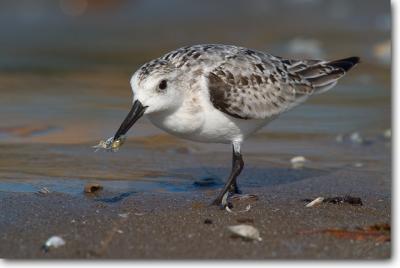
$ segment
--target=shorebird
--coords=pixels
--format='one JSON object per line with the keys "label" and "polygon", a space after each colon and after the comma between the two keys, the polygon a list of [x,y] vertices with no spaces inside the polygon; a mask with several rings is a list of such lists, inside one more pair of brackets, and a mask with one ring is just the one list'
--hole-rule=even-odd
{"label": "shorebird", "polygon": [[240,145],[252,134],[283,113],[299,105],[315,94],[323,93],[335,86],[338,80],[360,61],[358,57],[350,57],[334,61],[318,60],[301,60],[287,59],[251,49],[229,45],[213,44],[206,44],[183,47],[168,53],[141,66],[133,75],[130,82],[133,93],[133,106],[114,136],[107,141],[104,148],[118,147],[121,139],[138,119],[144,115],[157,127],[171,134],[182,138],[200,142],[223,143],[232,145],[233,151],[231,172],[222,190],[212,204],[219,205],[227,194],[240,192],[236,181],[244,166]]}

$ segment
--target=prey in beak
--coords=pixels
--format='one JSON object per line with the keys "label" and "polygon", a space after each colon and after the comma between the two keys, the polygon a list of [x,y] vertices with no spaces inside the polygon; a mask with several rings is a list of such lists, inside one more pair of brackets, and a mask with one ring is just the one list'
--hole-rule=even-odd
{"label": "prey in beak", "polygon": [[98,145],[92,147],[97,149],[95,150],[104,149],[108,150],[117,151],[121,145],[125,142],[125,135],[128,131],[140,117],[142,117],[147,107],[143,106],[140,101],[136,100],[133,105],[130,111],[126,117],[113,137],[111,137],[106,140],[101,140]]}

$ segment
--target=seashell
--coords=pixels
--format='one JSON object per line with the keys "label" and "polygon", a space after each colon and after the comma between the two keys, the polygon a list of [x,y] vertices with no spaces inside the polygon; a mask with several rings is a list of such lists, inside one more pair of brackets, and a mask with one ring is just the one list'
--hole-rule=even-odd
{"label": "seashell", "polygon": [[293,157],[290,161],[292,165],[293,169],[294,167],[295,169],[304,167],[305,162],[307,161],[305,157],[303,156],[295,156],[297,157]]}
{"label": "seashell", "polygon": [[250,225],[244,224],[240,224],[242,225],[237,225],[229,226],[227,227],[229,231],[233,233],[235,235],[241,237],[245,239],[253,240],[262,241],[262,239],[258,230],[254,227]]}
{"label": "seashell", "polygon": [[84,188],[84,192],[87,193],[93,193],[102,189],[103,189],[103,186],[99,185],[101,184],[95,183],[87,183]]}
{"label": "seashell", "polygon": [[58,236],[52,236],[46,241],[42,248],[46,252],[52,247],[57,248],[65,245],[66,243],[64,239]]}
{"label": "seashell", "polygon": [[319,197],[317,198],[310,202],[311,203],[306,204],[306,207],[312,207],[316,206],[320,204],[324,201],[324,198],[323,197]]}

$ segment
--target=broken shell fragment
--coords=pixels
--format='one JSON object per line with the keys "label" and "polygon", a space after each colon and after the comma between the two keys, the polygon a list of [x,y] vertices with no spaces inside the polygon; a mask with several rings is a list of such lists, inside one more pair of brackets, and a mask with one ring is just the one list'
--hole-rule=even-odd
{"label": "broken shell fragment", "polygon": [[306,204],[306,207],[312,207],[316,206],[320,204],[324,201],[324,198],[323,197],[319,197],[317,198],[310,202],[311,203]]}
{"label": "broken shell fragment", "polygon": [[102,189],[103,189],[103,186],[97,183],[87,183],[84,188],[84,192],[87,193],[93,193]]}
{"label": "broken shell fragment", "polygon": [[262,241],[262,239],[258,230],[254,227],[250,225],[244,224],[240,224],[242,225],[237,225],[229,226],[227,227],[229,231],[235,235],[243,238],[249,240],[253,240]]}
{"label": "broken shell fragment", "polygon": [[48,188],[44,187],[42,188],[36,193],[40,194],[45,195],[50,193],[50,190]]}
{"label": "broken shell fragment", "polygon": [[42,247],[42,249],[46,252],[48,252],[51,247],[57,248],[62,246],[66,244],[65,240],[62,238],[58,236],[53,236],[49,238]]}
{"label": "broken shell fragment", "polygon": [[297,157],[293,157],[290,161],[292,165],[292,167],[296,169],[304,167],[305,162],[307,161],[305,157],[303,156],[295,156]]}
{"label": "broken shell fragment", "polygon": [[98,145],[92,147],[96,149],[95,152],[96,152],[101,149],[104,149],[108,151],[112,151],[114,152],[118,151],[125,141],[125,136],[122,136],[115,140],[114,141],[114,137],[111,137],[104,141],[105,140],[101,140]]}
{"label": "broken shell fragment", "polygon": [[364,139],[363,138],[360,134],[361,133],[355,132],[351,134],[350,137],[351,142],[358,144],[362,144],[364,143]]}

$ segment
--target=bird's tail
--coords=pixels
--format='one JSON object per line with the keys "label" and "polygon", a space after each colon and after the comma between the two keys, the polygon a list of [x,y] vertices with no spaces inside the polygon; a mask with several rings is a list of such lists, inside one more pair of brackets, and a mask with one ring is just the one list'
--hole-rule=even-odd
{"label": "bird's tail", "polygon": [[347,73],[353,67],[360,62],[360,57],[350,57],[346,58],[332,61],[319,61],[315,60],[305,61],[302,62],[303,68],[299,68],[296,73],[309,82],[310,82],[314,89],[314,93],[317,94],[322,93],[327,91],[336,85],[337,81]]}

